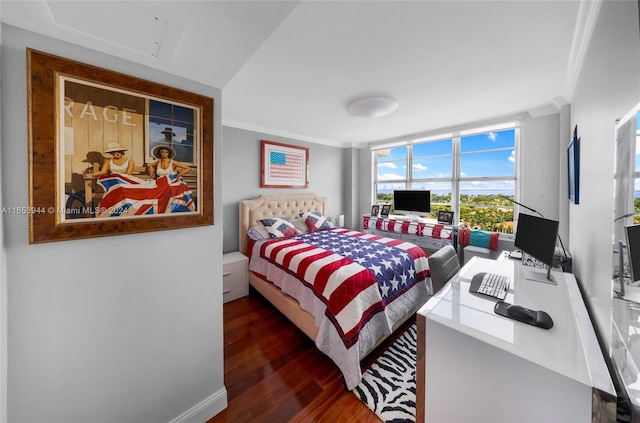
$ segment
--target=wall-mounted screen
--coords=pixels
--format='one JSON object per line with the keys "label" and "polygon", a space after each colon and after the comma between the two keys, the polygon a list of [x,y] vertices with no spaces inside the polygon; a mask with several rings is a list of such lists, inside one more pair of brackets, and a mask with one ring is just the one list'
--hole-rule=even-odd
{"label": "wall-mounted screen", "polygon": [[625,226],[627,249],[629,260],[629,267],[632,283],[640,279],[640,225]]}

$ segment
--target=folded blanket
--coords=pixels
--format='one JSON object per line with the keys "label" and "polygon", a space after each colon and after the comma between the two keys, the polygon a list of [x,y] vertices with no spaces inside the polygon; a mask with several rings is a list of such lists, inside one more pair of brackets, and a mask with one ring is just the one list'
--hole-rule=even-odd
{"label": "folded blanket", "polygon": [[491,232],[479,230],[474,230],[467,228],[461,228],[459,231],[459,244],[462,246],[471,245],[479,247],[487,248],[494,251],[498,251],[498,246],[499,232]]}

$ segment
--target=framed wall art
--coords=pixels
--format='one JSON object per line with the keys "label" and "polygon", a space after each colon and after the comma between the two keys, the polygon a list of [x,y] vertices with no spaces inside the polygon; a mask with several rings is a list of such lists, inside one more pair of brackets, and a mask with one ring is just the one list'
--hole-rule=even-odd
{"label": "framed wall art", "polygon": [[390,213],[391,205],[387,204],[384,205],[383,204],[380,212],[380,217],[386,218],[388,217]]}
{"label": "framed wall art", "polygon": [[572,139],[567,149],[567,159],[568,181],[568,198],[571,203],[579,204],[579,196],[580,156],[580,139],[577,132],[577,125],[576,125]]}
{"label": "framed wall art", "polygon": [[438,223],[442,223],[451,225],[453,222],[454,213],[455,212],[446,210],[447,211],[438,211],[438,214],[437,219]]}
{"label": "framed wall art", "polygon": [[308,178],[309,166],[309,149],[302,147],[262,140],[261,143],[262,154],[261,179],[261,187],[266,188],[308,188],[309,184]]}
{"label": "framed wall art", "polygon": [[209,225],[213,225],[213,99],[208,97],[33,50],[27,49],[28,81],[30,242],[35,243]]}

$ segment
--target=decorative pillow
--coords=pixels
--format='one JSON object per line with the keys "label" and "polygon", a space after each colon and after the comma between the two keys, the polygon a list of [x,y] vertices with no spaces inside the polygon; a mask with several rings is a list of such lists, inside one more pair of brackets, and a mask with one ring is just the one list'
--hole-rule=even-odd
{"label": "decorative pillow", "polygon": [[268,219],[261,219],[260,221],[269,233],[270,238],[276,238],[292,236],[299,235],[300,231],[289,221],[282,218],[270,218]]}
{"label": "decorative pillow", "polygon": [[252,226],[247,233],[248,237],[255,241],[259,241],[267,239],[270,239],[270,235],[266,228],[261,224],[260,225]]}
{"label": "decorative pillow", "polygon": [[480,230],[473,230],[466,228],[462,228],[459,232],[459,243],[463,246],[470,245],[487,248],[494,251],[498,250],[499,232],[491,232]]}
{"label": "decorative pillow", "polygon": [[305,222],[302,218],[295,218],[291,220],[291,221],[296,228],[297,229],[302,233],[308,233],[310,232]]}
{"label": "decorative pillow", "polygon": [[331,223],[318,211],[312,212],[305,212],[300,214],[310,232],[314,232],[320,230],[328,229],[332,227]]}

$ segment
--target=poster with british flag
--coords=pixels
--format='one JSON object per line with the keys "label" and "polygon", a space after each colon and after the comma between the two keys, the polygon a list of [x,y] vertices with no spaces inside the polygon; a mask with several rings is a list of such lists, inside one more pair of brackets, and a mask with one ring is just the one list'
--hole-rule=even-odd
{"label": "poster with british flag", "polygon": [[30,164],[29,191],[29,243],[38,243],[210,225],[214,224],[214,135],[214,98],[27,48],[28,74],[28,116]]}

